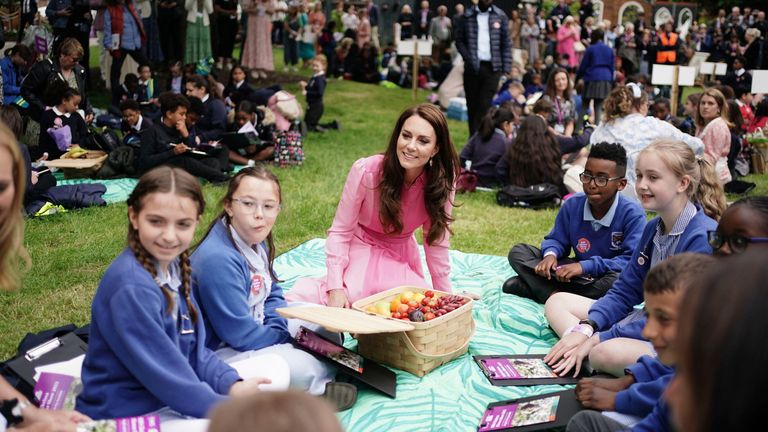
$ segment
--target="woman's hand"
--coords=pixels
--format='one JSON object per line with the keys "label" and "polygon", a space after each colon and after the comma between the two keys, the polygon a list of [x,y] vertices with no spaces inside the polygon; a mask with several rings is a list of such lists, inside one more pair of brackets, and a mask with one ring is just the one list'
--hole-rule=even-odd
{"label": "woman's hand", "polygon": [[588,339],[575,348],[567,352],[562,356],[561,360],[553,365],[551,363],[550,365],[555,373],[561,376],[566,376],[571,369],[575,370],[572,376],[576,377],[579,373],[584,360],[589,354],[592,348],[600,342],[598,336],[596,335]]}
{"label": "woman's hand", "polygon": [[350,306],[346,293],[343,289],[333,289],[328,291],[328,299],[327,306],[332,307],[349,308]]}
{"label": "woman's hand", "polygon": [[256,377],[248,380],[240,381],[235,382],[230,388],[229,395],[233,397],[249,396],[260,392],[259,385],[264,384],[270,384],[273,382],[269,379],[264,377]]}
{"label": "woman's hand", "polygon": [[557,266],[557,258],[553,255],[548,255],[544,257],[540,263],[536,265],[535,270],[536,274],[549,280],[551,279],[551,270]]}

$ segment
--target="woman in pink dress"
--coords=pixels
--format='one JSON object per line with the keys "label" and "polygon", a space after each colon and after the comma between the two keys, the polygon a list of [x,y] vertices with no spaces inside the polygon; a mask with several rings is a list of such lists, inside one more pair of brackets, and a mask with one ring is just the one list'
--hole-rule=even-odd
{"label": "woman in pink dress", "polygon": [[248,31],[243,50],[242,59],[242,65],[251,70],[253,78],[267,78],[267,72],[274,71],[273,57],[271,39],[271,28],[272,24],[271,17],[276,5],[273,0],[245,0],[244,6],[244,10],[248,15],[247,27]]}
{"label": "woman in pink dress", "polygon": [[291,301],[301,301],[337,307],[348,307],[354,301],[397,286],[406,285],[429,287],[422,268],[418,247],[413,234],[416,229],[422,228],[424,249],[433,289],[451,292],[448,248],[455,182],[459,169],[459,160],[454,146],[451,141],[446,120],[440,109],[429,103],[406,109],[398,119],[385,153],[357,160],[350,170],[326,243],[327,276],[319,279],[300,279],[285,297]]}
{"label": "woman in pink dress", "polygon": [[557,51],[561,56],[567,54],[570,68],[575,68],[579,63],[574,47],[575,42],[580,41],[580,31],[572,16],[567,16],[557,32]]}
{"label": "woman in pink dress", "polygon": [[727,165],[731,144],[730,124],[728,120],[728,103],[723,93],[716,89],[711,88],[704,91],[701,95],[695,117],[696,131],[696,136],[704,142],[704,157],[712,164],[719,179],[722,184],[730,182],[732,177]]}

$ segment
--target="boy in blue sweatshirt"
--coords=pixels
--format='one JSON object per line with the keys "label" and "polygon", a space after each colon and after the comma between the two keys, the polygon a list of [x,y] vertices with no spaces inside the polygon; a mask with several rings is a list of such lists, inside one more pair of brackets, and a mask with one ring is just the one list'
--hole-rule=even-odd
{"label": "boy in blue sweatshirt", "polygon": [[324,132],[328,129],[340,129],[340,125],[338,121],[334,120],[333,122],[322,125],[319,123],[324,111],[323,97],[327,81],[325,73],[327,66],[327,58],[322,54],[318,54],[310,63],[314,73],[309,82],[300,81],[299,84],[302,89],[302,94],[306,96],[307,104],[307,109],[305,119],[306,124],[309,131],[318,132]]}
{"label": "boy in blue sweatshirt", "polygon": [[627,368],[625,376],[617,379],[595,378],[583,378],[576,387],[576,394],[583,407],[603,411],[614,411],[625,416],[593,411],[585,411],[576,415],[568,424],[567,431],[617,431],[621,430],[644,431],[672,431],[667,405],[661,397],[674,375],[675,353],[679,307],[686,291],[696,279],[701,270],[714,264],[714,258],[708,255],[693,253],[683,253],[667,259],[650,270],[644,284],[645,310],[647,320],[642,332],[643,336],[651,342],[658,357],[642,356],[637,363]]}
{"label": "boy in blue sweatshirt", "polygon": [[[624,148],[620,144],[598,143],[592,147],[584,171],[580,176],[585,192],[577,194],[565,201],[556,218],[555,225],[541,244],[541,249],[525,244],[517,244],[511,250],[508,257],[510,264],[517,274],[504,283],[502,291],[544,303],[554,291],[566,291],[597,299],[606,293],[630,258],[645,226],[645,213],[639,205],[617,193],[626,187],[625,175],[627,158]],[[569,259],[572,248],[576,259]]]}

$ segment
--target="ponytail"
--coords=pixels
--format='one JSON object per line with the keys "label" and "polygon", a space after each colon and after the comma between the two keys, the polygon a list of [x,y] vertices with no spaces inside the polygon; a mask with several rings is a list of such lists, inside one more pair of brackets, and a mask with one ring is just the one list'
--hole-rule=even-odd
{"label": "ponytail", "polygon": [[499,108],[495,107],[491,107],[488,111],[482,118],[480,122],[477,132],[483,142],[488,141],[492,136],[494,132],[494,118],[498,112]]}
{"label": "ponytail", "polygon": [[724,191],[722,186],[711,163],[703,157],[697,156],[696,159],[699,169],[699,181],[693,199],[702,206],[704,213],[718,222],[727,207]]}

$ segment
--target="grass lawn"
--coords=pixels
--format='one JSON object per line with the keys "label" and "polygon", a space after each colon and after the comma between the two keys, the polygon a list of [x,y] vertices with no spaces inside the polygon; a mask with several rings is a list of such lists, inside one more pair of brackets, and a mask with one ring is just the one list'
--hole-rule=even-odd
{"label": "grass lawn", "polygon": [[[0,293],[0,358],[7,358],[15,352],[16,345],[25,334],[68,323],[85,324],[90,320],[90,304],[101,275],[108,265],[124,249],[127,220],[125,203],[106,207],[86,209],[28,221],[25,242],[34,263],[23,282],[23,288],[16,293]],[[356,159],[383,151],[398,114],[413,102],[409,91],[343,81],[331,81],[326,92],[324,120],[340,119],[343,131],[310,136],[306,141],[306,162],[301,168],[275,169],[282,183],[284,202],[275,230],[278,253],[284,252],[312,238],[323,237],[332,220],[348,169]],[[460,251],[505,256],[512,244],[520,242],[539,243],[553,223],[556,210],[536,211],[503,208],[495,204],[495,194],[479,192],[458,197],[451,247]],[[198,239],[217,212],[223,189],[206,185],[204,191],[209,204],[198,230]],[[453,140],[458,150],[466,142],[468,133],[466,123],[449,120]],[[747,178],[758,183],[757,194],[768,194],[768,176],[754,177]],[[298,93],[298,86],[292,85],[286,89]],[[420,102],[428,93],[420,92]]]}

